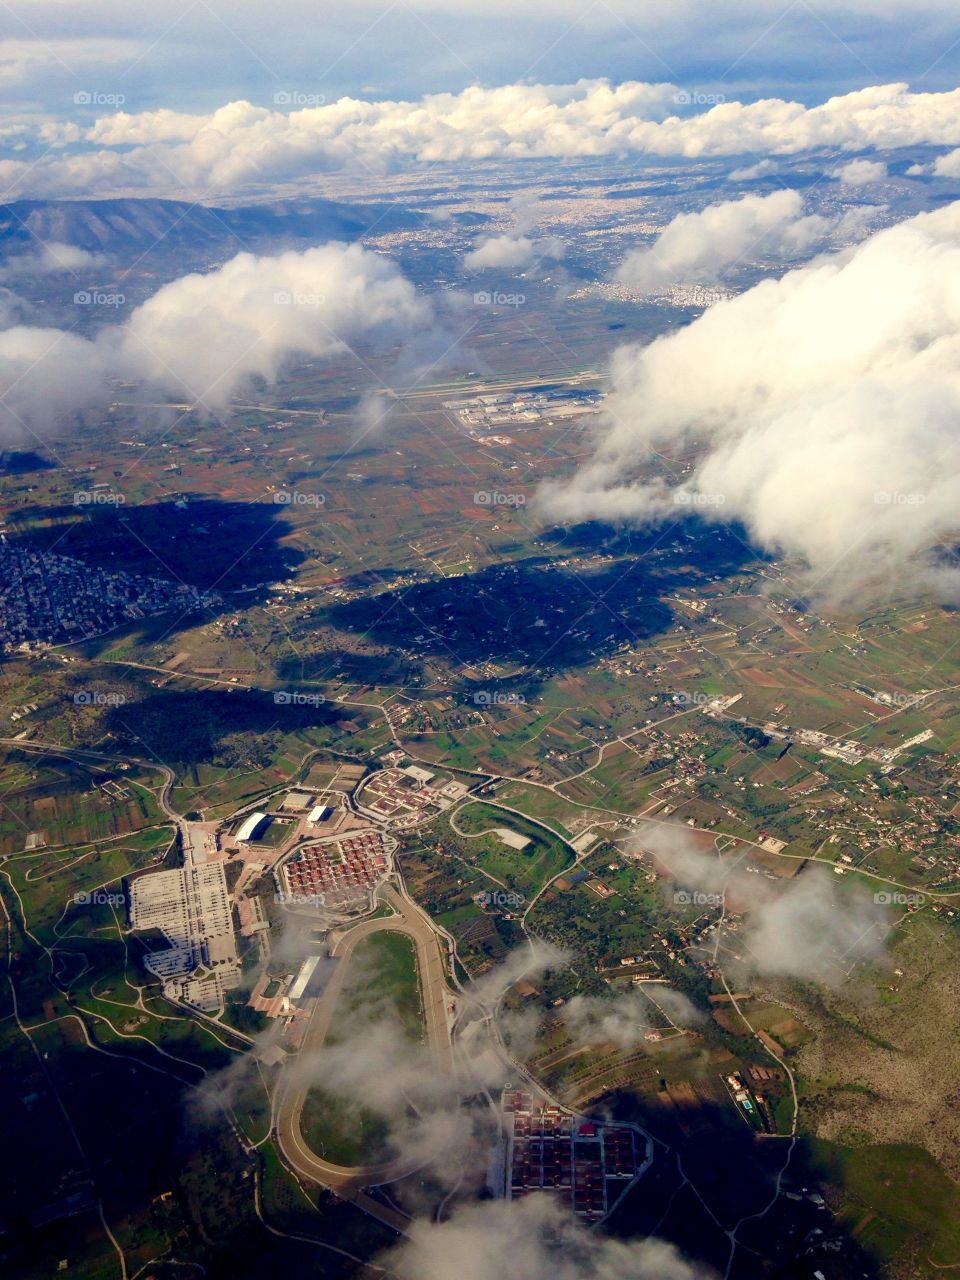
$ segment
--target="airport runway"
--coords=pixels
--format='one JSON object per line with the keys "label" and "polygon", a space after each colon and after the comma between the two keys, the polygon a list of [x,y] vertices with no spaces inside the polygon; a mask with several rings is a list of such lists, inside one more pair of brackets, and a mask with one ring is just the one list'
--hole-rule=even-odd
{"label": "airport runway", "polygon": [[320,1052],[329,1032],[354,949],[363,939],[382,931],[401,932],[413,939],[416,950],[427,1043],[444,1068],[452,1069],[452,1055],[445,1009],[449,996],[437,936],[425,918],[389,885],[383,895],[398,915],[361,922],[332,937],[331,954],[339,960],[314,1009],[297,1058],[288,1064],[279,1086],[275,1124],[279,1145],[288,1163],[302,1176],[324,1185],[399,1232],[405,1230],[409,1219],[365,1193],[363,1187],[391,1182],[413,1171],[409,1164],[398,1160],[381,1165],[351,1168],[333,1164],[310,1150],[302,1133],[301,1120],[309,1083],[298,1078],[297,1061],[302,1055]]}

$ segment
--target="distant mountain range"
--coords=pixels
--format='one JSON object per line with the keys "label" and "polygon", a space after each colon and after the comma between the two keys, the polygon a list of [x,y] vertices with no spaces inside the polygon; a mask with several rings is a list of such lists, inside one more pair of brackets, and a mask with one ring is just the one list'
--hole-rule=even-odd
{"label": "distant mountain range", "polygon": [[419,226],[423,218],[412,210],[388,204],[350,205],[319,199],[300,199],[226,209],[174,200],[123,198],[70,200],[24,200],[0,206],[0,257],[26,252],[40,243],[61,242],[120,259],[157,249],[162,254],[223,256],[247,249],[263,251],[269,243],[271,253],[332,239],[355,240],[373,227],[383,232]]}

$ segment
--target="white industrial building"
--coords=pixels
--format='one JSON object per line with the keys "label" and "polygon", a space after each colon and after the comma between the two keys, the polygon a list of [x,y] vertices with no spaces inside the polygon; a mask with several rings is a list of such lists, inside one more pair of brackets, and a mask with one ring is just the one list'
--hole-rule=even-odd
{"label": "white industrial building", "polygon": [[245,819],[236,834],[236,841],[241,842],[248,842],[253,840],[258,833],[262,825],[268,821],[268,815],[261,812],[254,812]]}
{"label": "white industrial building", "polygon": [[130,919],[133,929],[159,929],[170,944],[167,948],[149,953],[145,958],[145,966],[164,982],[164,994],[207,1011],[215,1011],[222,1007],[224,991],[236,989],[240,981],[240,968],[223,862],[153,872],[131,881]]}

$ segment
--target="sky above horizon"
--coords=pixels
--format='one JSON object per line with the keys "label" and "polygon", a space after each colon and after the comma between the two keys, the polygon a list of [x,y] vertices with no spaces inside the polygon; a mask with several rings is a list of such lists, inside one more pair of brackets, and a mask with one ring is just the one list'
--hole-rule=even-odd
{"label": "sky above horizon", "polygon": [[6,105],[0,128],[0,199],[153,192],[202,199],[262,190],[334,170],[377,173],[420,164],[532,158],[772,156],[822,149],[861,154],[914,146],[944,147],[944,156],[924,157],[933,176],[955,177],[959,162],[946,154],[960,145],[960,18],[949,0],[816,0],[679,1],[667,10],[649,0],[558,0],[546,5],[527,0],[334,0],[321,11],[306,1],[149,0],[135,7],[117,0],[94,0],[80,7],[61,0],[18,0],[0,7],[0,76]]}
{"label": "sky above horizon", "polygon": [[0,9],[0,78],[9,114],[62,116],[78,90],[124,97],[127,111],[142,111],[165,107],[204,112],[238,98],[269,106],[278,92],[338,98],[416,98],[424,94],[522,82],[559,84],[600,77],[621,81],[671,82],[692,92],[750,101],[772,95],[811,104],[871,84],[907,81],[916,92],[955,87],[960,20],[950,0],[815,0],[729,0],[720,6],[705,0],[678,0],[667,7],[649,0],[410,0],[334,0],[319,7],[304,0],[280,0],[267,6],[258,0],[147,0],[134,6],[117,0],[93,0],[80,6],[61,0],[14,0]]}

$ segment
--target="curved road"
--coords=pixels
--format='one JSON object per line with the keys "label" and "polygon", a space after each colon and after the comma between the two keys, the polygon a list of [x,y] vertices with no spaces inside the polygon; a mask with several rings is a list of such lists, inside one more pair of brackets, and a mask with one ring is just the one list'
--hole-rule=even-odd
{"label": "curved road", "polygon": [[[383,894],[396,916],[362,921],[335,937],[329,952],[339,961],[314,1008],[298,1055],[320,1052],[328,1034],[353,952],[360,941],[381,931],[400,932],[413,939],[416,951],[427,1041],[443,1069],[452,1069],[452,1057],[446,1012],[449,996],[438,939],[425,917],[388,885]],[[275,1126],[279,1148],[296,1174],[324,1185],[398,1231],[405,1231],[409,1219],[365,1193],[363,1187],[395,1181],[413,1171],[409,1162],[397,1160],[381,1165],[351,1168],[337,1165],[317,1155],[308,1146],[301,1128],[302,1114],[310,1083],[300,1077],[297,1057],[287,1064],[277,1094]]]}

